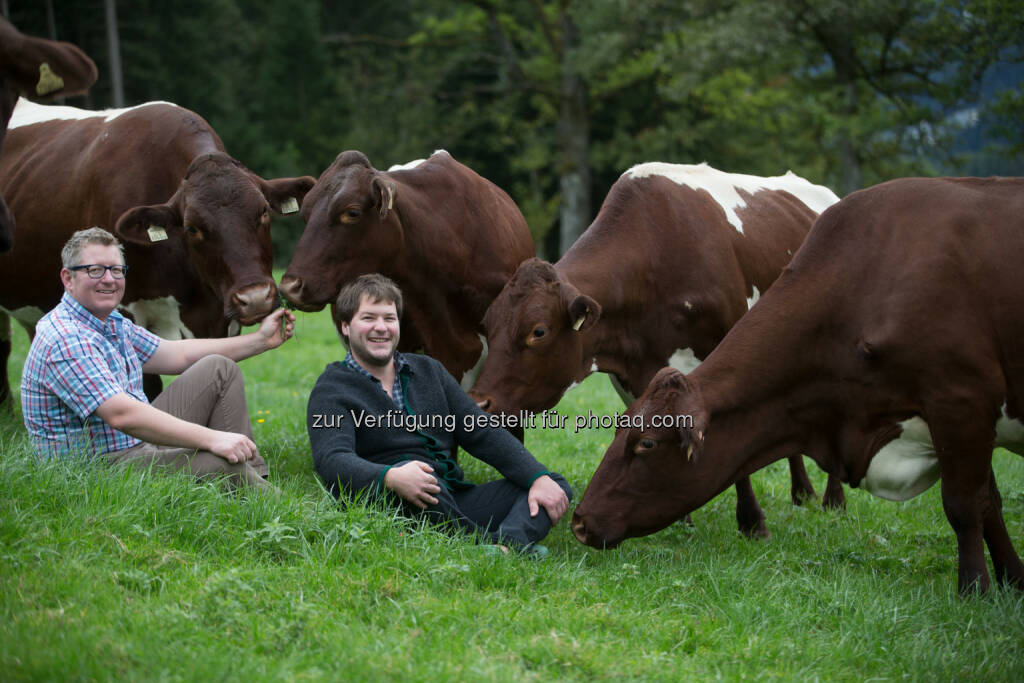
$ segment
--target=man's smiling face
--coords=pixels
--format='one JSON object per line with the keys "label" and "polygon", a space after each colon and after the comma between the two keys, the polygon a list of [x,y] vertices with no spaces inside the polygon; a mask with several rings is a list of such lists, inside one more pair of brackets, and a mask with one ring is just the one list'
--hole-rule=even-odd
{"label": "man's smiling face", "polygon": [[342,333],[348,337],[350,351],[361,366],[385,366],[392,361],[400,336],[400,327],[395,302],[371,301],[368,295],[363,294],[359,307],[351,321],[342,323]]}
{"label": "man's smiling face", "polygon": [[[125,279],[115,279],[108,268],[100,279],[93,279],[83,270],[72,271],[64,267],[61,271],[61,279],[67,292],[91,313],[104,322],[111,312],[120,304],[125,292]],[[87,244],[81,250],[77,265],[123,265],[123,259],[119,248],[115,245]]]}

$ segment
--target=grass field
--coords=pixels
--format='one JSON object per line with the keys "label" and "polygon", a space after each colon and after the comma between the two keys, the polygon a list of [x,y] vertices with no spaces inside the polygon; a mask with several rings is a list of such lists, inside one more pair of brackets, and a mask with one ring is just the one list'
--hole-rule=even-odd
{"label": "grass field", "polygon": [[[677,526],[606,552],[578,545],[564,520],[547,540],[552,556],[545,562],[486,556],[470,543],[396,518],[384,509],[340,505],[323,491],[312,471],[304,422],[307,393],[326,363],[343,354],[326,314],[299,314],[297,337],[284,348],[243,362],[256,438],[284,495],[232,494],[173,475],[116,471],[85,463],[41,463],[30,457],[18,409],[0,418],[0,679],[7,681],[128,680],[330,681],[823,680],[1021,681],[1024,677],[1024,596],[1012,590],[964,600],[956,596],[956,541],[941,509],[938,486],[908,503],[891,504],[850,489],[845,513],[790,505],[786,465],[779,462],[753,478],[773,536],[767,541],[748,541],[736,532],[731,490],[694,514],[695,528]],[[569,427],[528,432],[527,443],[546,465],[563,472],[580,496],[612,436],[609,430],[574,431]],[[1001,451],[995,464],[1010,535],[1024,548],[1024,459]],[[603,376],[595,375],[563,398],[559,412],[611,414],[622,410]],[[16,388],[28,342],[18,329],[9,374]],[[466,457],[470,477],[480,481],[495,473]],[[821,493],[825,476],[808,461],[812,479]]]}

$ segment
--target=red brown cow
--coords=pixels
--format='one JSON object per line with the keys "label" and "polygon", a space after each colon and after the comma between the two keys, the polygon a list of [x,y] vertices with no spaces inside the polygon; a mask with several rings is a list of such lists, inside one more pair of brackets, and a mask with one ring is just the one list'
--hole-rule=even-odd
{"label": "red brown cow", "polygon": [[[277,291],[271,272],[270,211],[293,211],[314,182],[312,177],[264,180],[230,157],[208,123],[192,111],[167,103],[150,103],[127,109],[93,112],[67,107],[36,105],[21,99],[12,117],[0,166],[0,186],[19,222],[19,236],[12,251],[0,257],[0,306],[5,314],[0,329],[8,331],[6,312],[32,331],[40,316],[58,302],[63,290],[58,277],[61,246],[75,230],[96,225],[113,230],[125,243],[126,259],[130,269],[123,306],[137,322],[166,339],[200,336],[222,336],[261,319],[277,306]],[[5,373],[0,389],[7,390]],[[2,357],[6,365],[9,343]]]}
{"label": "red brown cow", "polygon": [[300,310],[319,310],[335,299],[343,284],[364,273],[379,272],[398,282],[406,301],[401,344],[403,349],[423,349],[466,383],[483,350],[480,324],[485,311],[519,263],[535,253],[526,221],[512,199],[502,190],[440,150],[427,159],[383,172],[373,168],[364,153],[346,150],[322,174],[301,208],[307,225],[281,283],[281,293]]}
{"label": "red brown cow", "polygon": [[[0,17],[0,148],[2,148],[8,122],[20,95],[36,98],[68,96],[84,93],[97,77],[96,65],[78,48],[71,44],[23,35],[8,21]],[[7,252],[12,246],[15,221],[1,194],[0,196],[0,252]]]}
{"label": "red brown cow", "polygon": [[782,276],[699,367],[685,377],[670,367],[661,371],[628,413],[644,422],[620,429],[576,510],[571,527],[579,540],[595,547],[613,547],[628,537],[653,533],[704,504],[737,479],[791,454],[804,452],[831,474],[883,497],[902,500],[922,492],[941,477],[943,507],[958,539],[960,592],[990,587],[982,543],[988,546],[998,582],[1024,587],[1024,568],[1007,533],[991,464],[993,447],[1000,444],[1024,454],[1024,294],[1024,179],[900,179],[854,193],[823,214]]}
{"label": "red brown cow", "polygon": [[[801,243],[819,212],[839,199],[830,191],[791,174],[767,178],[725,173],[707,166],[648,163],[631,168],[613,185],[595,221],[555,265],[535,259],[522,264],[485,317],[489,355],[471,392],[485,409],[497,414],[547,410],[556,404],[566,390],[596,370],[608,373],[627,406],[666,363],[690,370],[706,357],[758,296],[770,286]],[[767,536],[763,514],[747,478],[737,483],[737,517],[740,529],[750,535]],[[794,502],[815,494],[799,456],[791,460]],[[842,506],[842,488],[832,484],[825,503]]]}

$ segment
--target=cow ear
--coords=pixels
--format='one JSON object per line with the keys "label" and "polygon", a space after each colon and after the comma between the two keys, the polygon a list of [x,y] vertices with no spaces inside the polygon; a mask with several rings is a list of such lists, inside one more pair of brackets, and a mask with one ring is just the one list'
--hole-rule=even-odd
{"label": "cow ear", "polygon": [[381,219],[386,218],[387,214],[393,207],[397,189],[395,183],[382,174],[378,174],[374,176],[371,185],[371,190],[375,204],[379,207],[380,215]]}
{"label": "cow ear", "polygon": [[279,214],[284,215],[294,213],[298,211],[305,196],[315,184],[315,180],[311,175],[292,178],[282,178],[269,180],[259,179],[260,187],[272,210]]}
{"label": "cow ear", "polygon": [[688,462],[697,462],[703,454],[706,432],[706,421],[702,415],[689,415],[675,415],[679,425],[680,445],[681,449],[685,454]]}
{"label": "cow ear", "polygon": [[82,94],[97,80],[97,70],[95,64],[81,49],[69,43],[54,41],[22,34],[10,23],[0,17],[0,59],[4,64],[5,75],[11,79],[15,90],[33,99]]}
{"label": "cow ear", "polygon": [[125,212],[117,221],[114,232],[125,241],[147,246],[156,243],[166,240],[172,232],[181,228],[183,220],[174,204],[166,204],[136,207]]}
{"label": "cow ear", "polygon": [[592,327],[600,317],[601,313],[601,306],[592,298],[584,294],[576,293],[569,303],[568,308],[568,315],[574,331],[583,331]]}

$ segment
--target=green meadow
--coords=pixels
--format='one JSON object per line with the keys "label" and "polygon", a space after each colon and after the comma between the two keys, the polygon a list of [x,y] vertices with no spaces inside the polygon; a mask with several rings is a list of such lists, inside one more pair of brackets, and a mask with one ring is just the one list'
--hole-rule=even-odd
{"label": "green meadow", "polygon": [[[732,490],[693,514],[694,527],[678,525],[606,552],[577,544],[564,520],[547,540],[552,555],[545,561],[485,555],[471,542],[401,519],[384,508],[340,504],[324,492],[312,470],[304,422],[307,393],[325,365],[343,354],[327,313],[299,314],[296,338],[281,349],[243,362],[256,438],[284,495],[235,494],[176,475],[114,470],[87,462],[38,462],[30,453],[17,405],[0,419],[0,679],[7,681],[141,680],[148,681],[561,681],[624,680],[1021,681],[1024,677],[1024,594],[1008,589],[962,600],[956,593],[956,547],[936,487],[910,502],[894,505],[850,489],[845,513],[790,505],[787,466],[779,462],[752,478],[773,536],[764,541],[749,541],[736,531]],[[563,472],[580,497],[613,435],[609,429],[572,429],[576,413],[615,414],[623,409],[603,376],[597,374],[566,395],[556,410],[570,417],[565,428],[528,431],[527,444],[548,466]],[[1010,536],[1024,549],[1024,459],[1001,451],[994,460]],[[8,373],[16,388],[28,342],[19,328]],[[497,474],[466,456],[470,477],[480,482]],[[820,494],[826,477],[808,460],[811,476]]]}

